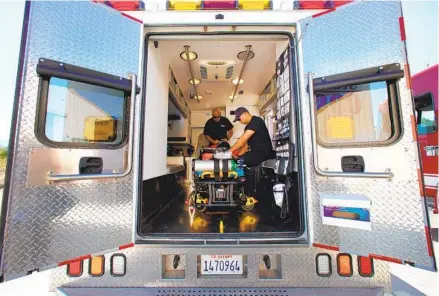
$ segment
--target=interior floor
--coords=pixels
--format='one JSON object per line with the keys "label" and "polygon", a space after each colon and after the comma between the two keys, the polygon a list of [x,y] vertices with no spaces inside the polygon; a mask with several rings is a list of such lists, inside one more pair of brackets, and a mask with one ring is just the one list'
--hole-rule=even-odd
{"label": "interior floor", "polygon": [[[282,218],[280,208],[275,205],[272,189],[269,181],[261,180],[256,197],[258,202],[252,211],[245,211],[238,207],[232,207],[217,208],[201,213],[189,207],[188,199],[193,187],[185,183],[182,175],[178,176],[168,175],[155,180],[144,181],[141,220],[139,232],[141,235],[162,234],[226,233],[265,233],[298,232],[300,228],[299,207],[297,193],[297,188],[291,187],[288,198],[290,212]],[[160,184],[165,185],[161,191]]]}

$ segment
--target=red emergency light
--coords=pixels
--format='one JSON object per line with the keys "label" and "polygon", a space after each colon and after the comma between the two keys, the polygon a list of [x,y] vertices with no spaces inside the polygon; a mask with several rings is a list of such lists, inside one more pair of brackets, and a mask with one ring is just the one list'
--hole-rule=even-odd
{"label": "red emergency light", "polygon": [[335,8],[354,1],[355,0],[346,0],[342,1],[328,0],[321,1],[311,0],[297,0],[299,1],[294,1],[294,8],[297,9],[328,9]]}
{"label": "red emergency light", "polygon": [[120,11],[134,11],[143,10],[144,6],[143,1],[129,1],[125,0],[121,1],[116,1],[96,0],[92,0],[92,2],[104,4],[113,8]]}
{"label": "red emergency light", "polygon": [[213,0],[209,1],[203,1],[202,7],[206,10],[233,10],[237,9],[237,5],[238,1],[230,1],[216,0]]}

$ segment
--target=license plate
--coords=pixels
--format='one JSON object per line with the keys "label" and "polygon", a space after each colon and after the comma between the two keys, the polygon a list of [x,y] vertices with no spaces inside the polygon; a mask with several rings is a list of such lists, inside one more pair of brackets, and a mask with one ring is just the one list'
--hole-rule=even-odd
{"label": "license plate", "polygon": [[224,275],[239,274],[243,274],[243,255],[201,255],[201,275]]}

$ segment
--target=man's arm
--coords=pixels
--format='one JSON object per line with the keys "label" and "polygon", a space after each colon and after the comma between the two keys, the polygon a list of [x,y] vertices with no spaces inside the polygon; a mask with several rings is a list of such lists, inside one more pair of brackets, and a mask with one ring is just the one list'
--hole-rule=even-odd
{"label": "man's arm", "polygon": [[233,134],[233,130],[234,126],[233,125],[228,118],[226,118],[226,122],[227,134],[227,138],[230,140]]}
{"label": "man's arm", "polygon": [[231,130],[228,130],[227,134],[227,138],[230,139],[231,139],[231,138],[233,134],[233,128],[229,129]]}
{"label": "man's arm", "polygon": [[244,145],[248,143],[247,142],[255,132],[255,131],[248,129],[247,129],[243,134],[230,149],[231,152],[235,152],[234,151],[239,149],[240,148]]}
{"label": "man's arm", "polygon": [[210,143],[215,144],[218,142],[220,141],[212,139],[209,135],[205,135],[206,138]]}

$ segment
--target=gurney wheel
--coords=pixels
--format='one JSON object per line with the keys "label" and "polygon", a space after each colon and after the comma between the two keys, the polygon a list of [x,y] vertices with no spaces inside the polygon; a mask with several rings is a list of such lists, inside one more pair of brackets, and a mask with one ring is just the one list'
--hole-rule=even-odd
{"label": "gurney wheel", "polygon": [[191,198],[192,204],[198,212],[205,212],[207,210],[207,206],[206,205],[202,199],[198,199],[196,193],[194,192],[191,193]]}
{"label": "gurney wheel", "polygon": [[204,202],[200,203],[196,203],[195,206],[196,210],[201,213],[205,212],[207,210],[207,206],[204,203]]}
{"label": "gurney wheel", "polygon": [[255,205],[257,201],[252,197],[244,196],[244,198],[241,198],[241,199],[243,203],[241,206],[241,208],[245,211],[252,211],[255,207]]}
{"label": "gurney wheel", "polygon": [[241,206],[244,211],[252,211],[254,209],[255,205],[253,204],[248,206],[245,204],[244,204]]}

